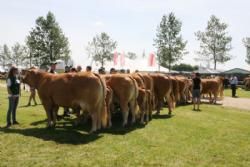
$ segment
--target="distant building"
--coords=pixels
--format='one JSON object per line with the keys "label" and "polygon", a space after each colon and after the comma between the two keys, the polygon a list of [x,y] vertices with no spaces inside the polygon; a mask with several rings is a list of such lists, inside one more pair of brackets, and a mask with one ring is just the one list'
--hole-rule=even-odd
{"label": "distant building", "polygon": [[237,76],[238,80],[242,80],[241,81],[246,77],[250,75],[250,71],[244,69],[238,68],[234,68],[232,69],[231,69],[227,71],[222,72],[221,74],[223,74],[223,75],[228,77],[233,76],[231,75]]}

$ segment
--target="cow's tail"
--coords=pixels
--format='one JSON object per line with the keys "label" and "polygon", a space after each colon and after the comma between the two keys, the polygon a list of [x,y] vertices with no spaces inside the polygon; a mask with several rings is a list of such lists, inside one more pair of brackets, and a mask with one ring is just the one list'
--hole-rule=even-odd
{"label": "cow's tail", "polygon": [[224,86],[222,81],[220,88],[220,96],[223,101],[224,95]]}
{"label": "cow's tail", "polygon": [[223,79],[219,78],[218,80],[219,84],[219,91],[221,100],[223,100],[224,96],[224,88]]}
{"label": "cow's tail", "polygon": [[101,105],[100,109],[101,108],[99,115],[98,113],[99,117],[99,121],[101,121],[103,129],[104,128],[108,127],[107,126],[108,119],[107,108],[105,100],[107,92],[106,91],[106,84],[103,78],[100,78],[102,77],[98,74],[95,74],[95,77],[96,75],[99,79],[101,83],[102,87],[102,100],[100,105]]}
{"label": "cow's tail", "polygon": [[137,98],[139,94],[139,90],[138,85],[135,79],[131,76],[128,77],[133,81],[134,86],[135,90],[134,88],[135,93],[134,91],[135,95],[135,100],[134,98],[135,102],[135,107],[134,105],[135,109],[133,110],[137,111],[138,109]]}

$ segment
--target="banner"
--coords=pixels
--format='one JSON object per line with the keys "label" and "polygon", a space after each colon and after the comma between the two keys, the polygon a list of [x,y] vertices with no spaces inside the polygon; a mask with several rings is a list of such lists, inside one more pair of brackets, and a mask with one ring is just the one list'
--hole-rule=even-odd
{"label": "banner", "polygon": [[117,51],[115,51],[113,57],[114,66],[116,66],[118,63],[118,55]]}
{"label": "banner", "polygon": [[149,66],[155,66],[155,57],[154,53],[150,53],[149,58]]}
{"label": "banner", "polygon": [[120,63],[121,67],[125,66],[125,55],[124,51],[123,51],[120,56]]}

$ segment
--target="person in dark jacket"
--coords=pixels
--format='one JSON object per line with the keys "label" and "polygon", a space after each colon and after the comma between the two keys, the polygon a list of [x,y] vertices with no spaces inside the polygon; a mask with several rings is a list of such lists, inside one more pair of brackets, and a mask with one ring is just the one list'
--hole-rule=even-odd
{"label": "person in dark jacket", "polygon": [[196,104],[197,106],[197,111],[201,110],[199,109],[200,103],[200,98],[201,86],[201,82],[200,75],[199,73],[195,73],[195,77],[192,79],[193,83],[193,89],[192,93],[193,101],[193,110],[196,110]]}
{"label": "person in dark jacket", "polygon": [[[14,66],[10,68],[7,79],[7,89],[8,93],[9,105],[7,113],[7,123],[6,128],[10,127],[13,124],[19,124],[16,120],[16,111],[19,100],[20,90],[20,81],[19,81],[17,76],[18,74],[18,69]],[[11,116],[12,118],[12,123],[11,120]]]}

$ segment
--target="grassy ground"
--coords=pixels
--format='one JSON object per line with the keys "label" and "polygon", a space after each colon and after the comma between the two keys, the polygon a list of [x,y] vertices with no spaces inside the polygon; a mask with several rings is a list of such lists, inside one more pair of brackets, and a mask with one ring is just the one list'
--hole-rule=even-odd
{"label": "grassy ground", "polygon": [[[236,95],[241,98],[241,97],[244,98],[250,98],[250,91],[244,90],[246,89],[238,88],[236,91]],[[231,97],[232,96],[232,92],[231,89],[225,89],[224,92],[225,97],[226,96],[230,96]]]}
{"label": "grassy ground", "polygon": [[[101,132],[97,134],[88,135],[89,125],[85,125],[75,128],[71,125],[73,119],[69,119],[59,122],[57,128],[53,130],[46,129],[45,113],[41,105],[36,106],[26,107],[28,93],[23,93],[19,106],[17,116],[18,120],[21,124],[8,129],[0,128],[0,166],[72,166],[179,166],[250,166],[250,112],[224,108],[218,105],[215,106],[202,104],[201,108],[202,112],[195,112],[191,110],[192,106],[186,106],[178,107],[175,111],[173,117],[169,118],[165,109],[160,116],[154,116],[154,119],[146,126],[135,125],[128,128],[121,128],[121,121],[115,121],[115,127]],[[4,126],[5,122],[7,105],[6,90],[0,87],[0,125]],[[117,119],[121,118],[117,115]]]}

